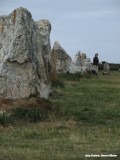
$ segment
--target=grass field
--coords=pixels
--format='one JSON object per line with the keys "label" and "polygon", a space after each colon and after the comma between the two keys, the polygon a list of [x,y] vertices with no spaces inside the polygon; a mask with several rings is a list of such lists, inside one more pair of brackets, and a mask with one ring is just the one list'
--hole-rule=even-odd
{"label": "grass field", "polygon": [[[50,100],[53,106],[58,107],[54,113],[50,113],[48,118],[41,122],[34,123],[30,123],[22,121],[6,126],[0,125],[0,160],[76,160],[93,159],[97,160],[101,159],[106,160],[120,160],[120,72],[114,71],[109,75],[104,76],[100,72],[98,76],[90,75],[89,76],[69,78],[61,77],[64,87],[59,87],[54,88],[53,94],[50,96]],[[86,158],[85,155],[87,154],[92,155],[111,154],[115,154],[118,156],[116,158],[110,157],[96,157]]]}

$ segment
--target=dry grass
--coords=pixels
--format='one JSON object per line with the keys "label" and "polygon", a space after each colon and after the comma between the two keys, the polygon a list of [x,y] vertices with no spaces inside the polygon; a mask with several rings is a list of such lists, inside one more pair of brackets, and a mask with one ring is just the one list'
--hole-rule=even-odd
{"label": "dry grass", "polygon": [[3,110],[8,111],[12,108],[25,107],[40,107],[46,109],[50,109],[51,105],[50,101],[46,101],[39,98],[31,97],[32,98],[18,99],[14,100],[6,99],[0,99],[0,110]]}

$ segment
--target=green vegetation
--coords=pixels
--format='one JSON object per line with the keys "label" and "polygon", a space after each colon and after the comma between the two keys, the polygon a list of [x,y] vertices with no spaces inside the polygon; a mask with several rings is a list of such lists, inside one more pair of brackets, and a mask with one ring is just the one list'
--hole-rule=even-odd
{"label": "green vegetation", "polygon": [[[108,160],[120,160],[120,139],[119,141],[120,133],[120,73],[116,71],[112,71],[110,75],[103,75],[100,72],[98,76],[92,75],[87,75],[83,76],[79,75],[61,75],[60,78],[59,84],[64,84],[64,86],[55,84],[53,93],[50,97],[51,104],[54,109],[48,112],[46,117],[42,118],[41,113],[38,108],[25,111],[17,109],[13,112],[15,116],[19,117],[20,114],[24,117],[22,121],[18,121],[10,125],[5,126],[0,124],[0,160],[76,160],[93,159],[97,160],[101,159]],[[109,157],[107,158],[91,158],[85,158],[85,154],[117,154],[116,158]],[[33,122],[26,121],[26,116],[31,121],[31,117]],[[3,124],[5,122],[1,120]],[[33,121],[34,119],[37,123]]]}

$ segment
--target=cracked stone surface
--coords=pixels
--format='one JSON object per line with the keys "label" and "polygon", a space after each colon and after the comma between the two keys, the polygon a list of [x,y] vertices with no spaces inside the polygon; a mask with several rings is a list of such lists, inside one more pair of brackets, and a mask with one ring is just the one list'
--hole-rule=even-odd
{"label": "cracked stone surface", "polygon": [[50,45],[50,34],[51,26],[48,20],[43,20],[38,23],[35,22],[32,18],[31,14],[27,9],[23,8],[19,8],[15,10],[9,15],[0,17],[0,98],[12,99],[23,98],[27,98],[33,96],[44,98],[48,98],[49,94],[51,90],[50,88],[49,71],[49,60],[51,48]]}

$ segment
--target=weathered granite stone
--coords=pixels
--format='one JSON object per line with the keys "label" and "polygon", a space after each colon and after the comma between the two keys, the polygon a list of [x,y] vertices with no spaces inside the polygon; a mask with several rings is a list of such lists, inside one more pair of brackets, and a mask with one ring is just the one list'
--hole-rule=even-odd
{"label": "weathered granite stone", "polygon": [[87,59],[83,59],[82,64],[82,68],[84,68],[85,72],[90,71],[91,71],[92,67],[92,63],[90,59],[91,58],[85,58]]}
{"label": "weathered granite stone", "polygon": [[79,73],[84,73],[91,70],[92,64],[90,58],[87,58],[86,54],[84,53],[80,53],[82,52],[78,51],[75,56],[75,57],[72,62],[69,68],[69,72],[72,73],[81,72]]}
{"label": "weathered granite stone", "polygon": [[87,57],[85,53],[80,53],[82,52],[78,51],[75,56],[73,60],[73,63],[78,66],[81,67],[83,64],[85,60],[86,58],[87,60]]}
{"label": "weathered granite stone", "polygon": [[80,51],[78,51],[75,55],[75,56],[72,62],[73,62],[73,64],[80,67],[81,65],[81,63],[82,55]]}
{"label": "weathered granite stone", "polygon": [[[45,28],[43,24],[43,28],[38,26],[38,25],[32,18],[31,13],[27,10],[23,8],[19,8],[15,10],[8,16],[0,17],[0,97],[3,98],[10,99],[25,98],[33,96],[44,98],[48,98],[50,90],[50,82],[48,76],[48,71],[46,65],[48,65],[47,60],[45,62],[44,57],[48,57],[49,51],[50,51],[49,34],[47,36],[47,33],[51,31],[50,30],[45,32],[45,35],[43,31],[47,29]],[[43,20],[40,25],[42,26]],[[42,28],[41,31],[39,28]]]}
{"label": "weathered granite stone", "polygon": [[74,64],[74,62],[71,62],[70,66],[69,67],[69,73],[77,73],[77,72],[81,73],[82,71],[80,66]]}
{"label": "weathered granite stone", "polygon": [[46,75],[50,75],[51,67],[51,52],[50,37],[51,25],[49,21],[44,19],[42,20],[37,21],[35,22],[39,25],[38,26],[42,40],[42,54],[45,66],[46,72],[50,73]]}
{"label": "weathered granite stone", "polygon": [[110,70],[110,67],[108,63],[106,62],[104,62],[103,65],[103,73],[104,75],[108,75]]}
{"label": "weathered granite stone", "polygon": [[71,58],[61,46],[57,41],[54,43],[54,45],[52,49],[51,54],[52,60],[54,64],[51,66],[54,66],[57,73],[67,73],[65,72],[69,71],[69,67],[71,63],[72,58],[71,60]]}

